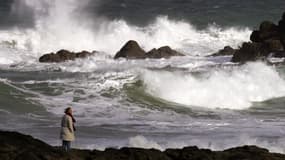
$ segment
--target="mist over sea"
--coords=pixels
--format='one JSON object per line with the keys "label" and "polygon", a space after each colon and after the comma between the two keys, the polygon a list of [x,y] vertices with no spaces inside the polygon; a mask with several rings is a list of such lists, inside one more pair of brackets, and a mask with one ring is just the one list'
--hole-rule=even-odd
{"label": "mist over sea", "polygon": [[[268,65],[263,62],[252,62],[242,65],[237,65],[230,62],[231,56],[207,57],[228,45],[238,49],[242,42],[248,41],[251,33],[263,20],[278,21],[285,10],[285,0],[250,1],[246,0],[146,0],[142,1],[128,0],[1,0],[0,8],[0,129],[17,131],[37,137],[52,145],[60,145],[59,134],[60,120],[66,106],[72,106],[77,120],[76,142],[72,145],[77,148],[102,149],[109,147],[121,147],[125,146],[162,149],[169,148],[179,148],[192,145],[217,150],[244,145],[257,145],[275,152],[285,153],[285,67],[281,65]],[[174,57],[170,59],[123,60],[114,60],[113,57],[128,40],[135,40],[146,50],[167,45],[185,54],[185,57]],[[61,49],[67,49],[71,51],[94,50],[100,52],[92,57],[59,63],[39,63],[37,58],[46,53],[55,52]]]}

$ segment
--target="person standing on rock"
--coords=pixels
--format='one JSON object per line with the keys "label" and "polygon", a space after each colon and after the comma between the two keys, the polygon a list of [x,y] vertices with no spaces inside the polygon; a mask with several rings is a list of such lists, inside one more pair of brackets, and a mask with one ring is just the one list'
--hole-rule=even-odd
{"label": "person standing on rock", "polygon": [[72,113],[72,109],[73,108],[69,107],[65,109],[65,114],[62,118],[61,124],[60,139],[62,139],[62,146],[65,151],[69,151],[71,148],[71,142],[75,140],[75,134],[74,136],[75,128],[74,123],[76,122],[75,118],[74,118]]}

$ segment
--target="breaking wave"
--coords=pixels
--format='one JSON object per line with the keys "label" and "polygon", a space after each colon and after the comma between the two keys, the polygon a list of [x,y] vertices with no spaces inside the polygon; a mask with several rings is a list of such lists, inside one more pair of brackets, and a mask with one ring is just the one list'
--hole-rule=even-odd
{"label": "breaking wave", "polygon": [[[88,50],[99,50],[113,56],[122,46],[127,41],[131,39],[137,40],[145,50],[149,50],[153,48],[168,45],[174,48],[182,51],[189,55],[205,55],[210,54],[222,48],[226,45],[230,45],[236,47],[243,41],[247,40],[251,31],[246,28],[222,28],[212,25],[205,29],[200,30],[188,22],[171,20],[166,16],[157,17],[154,22],[143,27],[134,26],[129,24],[123,20],[108,20],[101,17],[91,17],[86,14],[84,10],[84,6],[88,5],[88,0],[83,1],[69,0],[68,1],[48,0],[39,1],[33,0],[22,0],[14,8],[20,7],[23,5],[28,6],[33,9],[35,20],[35,26],[32,28],[12,28],[0,31],[0,46],[1,54],[1,64],[6,63],[17,63],[28,60],[32,58],[36,59],[44,53],[56,51],[60,49],[68,49],[73,51]],[[17,9],[12,10],[17,12]],[[7,52],[13,55],[7,54]]]}
{"label": "breaking wave", "polygon": [[143,72],[141,77],[146,87],[147,92],[154,96],[170,101],[191,106],[199,106],[213,108],[243,109],[249,108],[253,102],[260,102],[272,98],[285,96],[285,82],[279,75],[273,67],[268,66],[260,62],[255,63],[250,63],[246,65],[222,70],[220,69],[211,71],[200,76],[196,76],[193,74],[184,74],[165,72],[147,71]]}

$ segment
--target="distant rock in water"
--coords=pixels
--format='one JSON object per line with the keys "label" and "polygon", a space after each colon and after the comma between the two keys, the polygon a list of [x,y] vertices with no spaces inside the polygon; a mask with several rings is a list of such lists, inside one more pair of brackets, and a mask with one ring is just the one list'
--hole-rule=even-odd
{"label": "distant rock in water", "polygon": [[184,56],[184,54],[180,53],[177,51],[172,49],[168,46],[165,46],[157,49],[155,48],[148,52],[145,52],[139,45],[136,41],[132,40],[131,40],[127,42],[115,56],[114,58],[116,59],[118,58],[137,59],[153,58],[157,59],[164,58],[169,58],[173,56]]}
{"label": "distant rock in water", "polygon": [[259,30],[257,30],[253,31],[250,37],[251,42],[247,42],[243,43],[241,47],[236,50],[233,56],[232,61],[233,62],[241,62],[254,61],[259,59],[263,59],[269,57],[269,56],[274,57],[282,58],[285,57],[285,13],[284,11],[282,18],[277,25],[272,22],[268,21],[265,21],[260,24]]}
{"label": "distant rock in water", "polygon": [[21,134],[16,132],[12,132],[0,131],[0,159],[3,160],[69,160],[67,159],[74,160],[285,160],[285,155],[275,153],[271,153],[266,149],[259,148],[255,146],[246,146],[234,148],[223,151],[212,151],[208,149],[200,149],[197,147],[186,147],[182,149],[166,149],[165,151],[161,151],[154,149],[127,148],[115,149],[109,148],[104,151],[90,150],[85,150],[73,149],[67,153],[62,151],[60,147],[53,147],[45,143],[30,136]]}
{"label": "distant rock in water", "polygon": [[211,55],[209,56],[222,56],[233,55],[234,54],[236,50],[229,46],[225,46],[224,49],[219,50],[218,52]]}
{"label": "distant rock in water", "polygon": [[240,48],[236,50],[235,54],[233,55],[232,62],[240,62],[253,61],[258,60],[256,59],[262,56],[261,50],[263,53],[261,43],[257,43],[245,42],[245,44],[244,42]]}
{"label": "distant rock in water", "polygon": [[119,58],[136,59],[142,59],[146,58],[145,56],[146,52],[142,49],[136,41],[132,40],[131,40],[127,42],[115,56],[114,58],[116,59]]}
{"label": "distant rock in water", "polygon": [[85,51],[77,52],[73,52],[66,50],[59,50],[59,51],[55,53],[51,53],[47,54],[44,55],[39,58],[39,62],[46,63],[57,63],[66,61],[70,60],[74,60],[78,58],[85,58],[94,55],[95,52],[96,54],[96,51],[91,52]]}
{"label": "distant rock in water", "polygon": [[150,51],[146,53],[146,57],[149,58],[157,58],[155,59],[164,58],[169,58],[173,56],[184,56],[184,54],[180,53],[177,51],[172,49],[168,46],[164,46],[162,47],[161,47],[157,49],[155,48]]}

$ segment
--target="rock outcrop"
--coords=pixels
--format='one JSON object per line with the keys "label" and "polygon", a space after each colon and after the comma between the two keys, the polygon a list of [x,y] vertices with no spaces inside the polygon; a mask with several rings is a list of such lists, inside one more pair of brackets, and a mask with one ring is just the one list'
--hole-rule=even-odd
{"label": "rock outcrop", "polygon": [[186,147],[182,149],[168,149],[163,152],[155,149],[126,148],[116,149],[109,148],[104,151],[90,150],[85,150],[73,149],[67,153],[63,151],[58,147],[53,147],[45,143],[30,136],[14,132],[0,131],[0,159],[3,160],[285,160],[285,155],[274,153],[270,153],[268,150],[256,147],[257,146],[246,146],[234,148],[223,151],[213,151],[206,149],[200,149],[197,147]]}
{"label": "rock outcrop", "polygon": [[225,46],[224,48],[218,51],[218,52],[211,55],[209,56],[222,56],[233,55],[234,54],[236,50],[229,46]]}
{"label": "rock outcrop", "polygon": [[97,52],[95,51],[91,52],[85,51],[77,52],[73,52],[66,50],[60,50],[55,53],[51,53],[45,54],[39,58],[39,62],[46,63],[57,63],[66,61],[70,60],[74,60],[78,58],[85,58],[93,55]]}
{"label": "rock outcrop", "polygon": [[164,46],[157,49],[155,48],[147,52],[142,49],[136,41],[132,40],[131,40],[127,42],[115,56],[114,59],[120,58],[135,59],[142,59],[149,58],[156,59],[165,58],[169,58],[175,56],[184,56],[184,54],[180,53],[177,51],[172,49],[168,46]]}
{"label": "rock outcrop", "polygon": [[129,41],[121,48],[119,52],[118,51],[114,58],[116,59],[119,58],[136,59],[143,59],[147,57],[145,55],[146,53],[139,45],[136,41],[131,40]]}
{"label": "rock outcrop", "polygon": [[285,11],[282,17],[282,18],[277,25],[272,22],[268,21],[265,21],[260,24],[259,30],[257,30],[253,31],[250,37],[251,42],[247,42],[243,43],[241,47],[237,49],[233,55],[232,62],[241,62],[254,61],[258,59],[263,59],[269,57],[279,57],[277,58],[285,57]]}
{"label": "rock outcrop", "polygon": [[184,56],[183,54],[178,52],[178,51],[172,49],[168,46],[164,46],[162,47],[161,47],[157,49],[155,48],[150,51],[146,53],[146,57],[149,58],[157,58],[155,59],[164,58],[169,58],[173,56]]}

